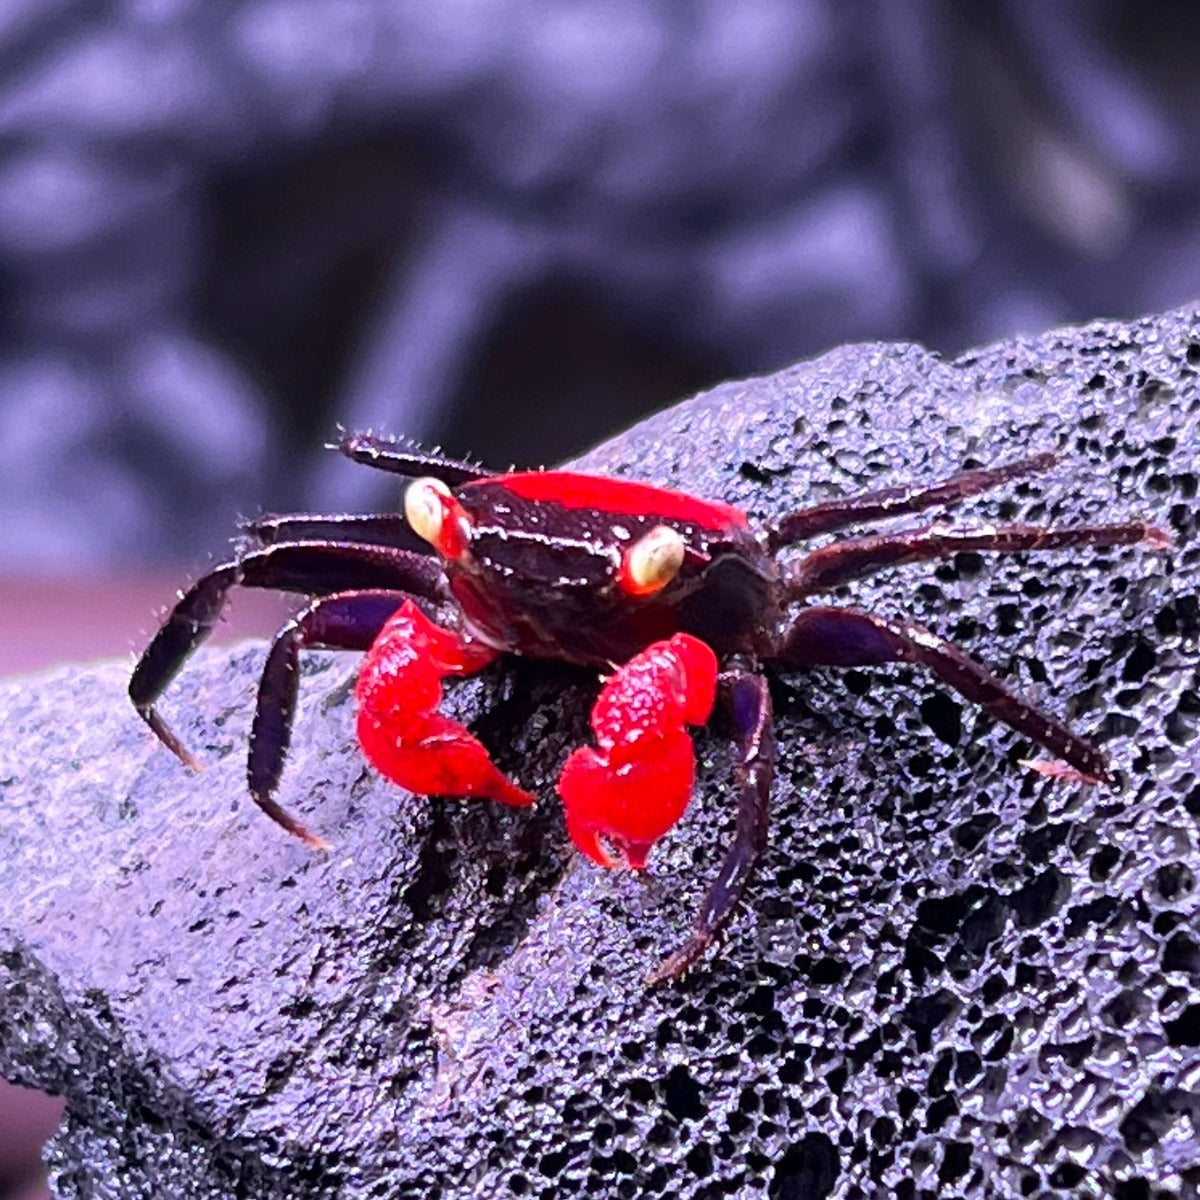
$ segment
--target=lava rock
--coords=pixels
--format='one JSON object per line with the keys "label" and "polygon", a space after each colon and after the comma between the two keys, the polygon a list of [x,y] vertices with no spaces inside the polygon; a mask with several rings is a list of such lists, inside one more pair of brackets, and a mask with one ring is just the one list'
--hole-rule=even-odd
{"label": "lava rock", "polygon": [[719,719],[698,737],[699,791],[681,827],[654,853],[652,882],[598,869],[568,851],[553,783],[568,749],[584,739],[591,682],[575,671],[522,661],[452,688],[449,704],[543,800],[535,812],[411,797],[373,777],[352,744],[351,659],[309,654],[295,742],[280,797],[334,844],[317,855],[272,827],[246,798],[242,765],[261,644],[197,655],[163,706],[209,769],[190,776],[150,737],[125,700],[126,664],[58,672],[1,687],[0,1069],[7,1078],[66,1095],[66,1118],[48,1153],[57,1195],[161,1196],[863,1196],[1196,1195],[1200,1184],[1200,968],[1196,529],[1200,307],[1129,323],[1105,322],[984,348],[947,363],[915,345],[849,346],[768,377],[723,385],[650,420],[582,459],[583,467],[656,480],[734,502],[761,520],[821,499],[1057,449],[1058,469],[963,505],[961,521],[1087,522],[1145,518],[1172,530],[1174,546],[1004,559],[969,555],[852,584],[837,599],[932,626],[1104,746],[1121,781],[1113,790],[1048,779],[1021,766],[1034,749],[910,668],[774,673],[779,762],[770,848],[748,904],[721,948],[682,982],[647,991],[642,977],[684,933],[732,828],[727,731]]}

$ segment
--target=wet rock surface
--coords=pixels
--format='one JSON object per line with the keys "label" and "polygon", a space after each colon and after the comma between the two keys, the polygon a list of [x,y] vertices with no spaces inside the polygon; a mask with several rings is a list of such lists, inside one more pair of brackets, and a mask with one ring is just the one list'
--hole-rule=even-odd
{"label": "wet rock surface", "polygon": [[843,600],[928,623],[1103,744],[1122,780],[1114,791],[1048,780],[1021,767],[1033,748],[910,669],[774,674],[780,757],[771,845],[748,907],[721,951],[684,982],[647,993],[641,977],[684,932],[731,828],[730,754],[721,720],[699,736],[700,790],[680,830],[655,853],[652,882],[596,870],[568,852],[552,787],[556,770],[585,732],[589,685],[567,669],[524,662],[464,684],[450,702],[543,801],[535,813],[410,798],[372,777],[351,737],[352,658],[309,655],[295,745],[281,795],[334,844],[318,856],[266,823],[243,793],[244,750],[261,644],[197,656],[163,706],[208,769],[189,777],[147,734],[125,702],[126,663],[7,682],[1,690],[0,1067],[6,1077],[67,1095],[67,1118],[49,1151],[58,1195],[625,1196],[1194,1196],[1200,1188],[1200,940],[1196,520],[1200,309],[1132,323],[1101,323],[941,360],[912,345],[851,346],[769,377],[725,385],[656,417],[589,455],[584,464],[724,497],[762,519],[808,501],[1057,448],[1056,471],[964,506],[960,520],[1074,522],[1146,517],[1172,529],[1177,544],[1165,555],[1125,549],[1007,561],[970,555],[847,587]]}

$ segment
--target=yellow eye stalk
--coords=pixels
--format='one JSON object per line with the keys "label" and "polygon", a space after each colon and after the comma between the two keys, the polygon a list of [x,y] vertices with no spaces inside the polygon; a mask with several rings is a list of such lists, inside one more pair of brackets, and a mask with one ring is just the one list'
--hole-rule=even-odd
{"label": "yellow eye stalk", "polygon": [[625,552],[618,576],[618,586],[630,596],[650,596],[660,591],[674,579],[683,565],[686,549],[684,538],[676,529],[666,525],[659,525],[647,532]]}
{"label": "yellow eye stalk", "polygon": [[433,478],[418,478],[408,487],[404,499],[404,515],[411,529],[420,537],[434,547],[444,559],[458,560],[466,554],[471,532],[470,522],[449,487],[443,481]]}

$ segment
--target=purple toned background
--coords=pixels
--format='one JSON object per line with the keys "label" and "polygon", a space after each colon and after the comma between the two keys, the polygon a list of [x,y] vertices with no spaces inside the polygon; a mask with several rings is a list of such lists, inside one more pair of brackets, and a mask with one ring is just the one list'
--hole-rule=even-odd
{"label": "purple toned background", "polygon": [[[770,369],[846,339],[903,336],[946,350],[1075,318],[1163,309],[1200,294],[1200,76],[1194,64],[1200,9],[1124,2],[748,0],[442,3],[335,0],[7,0],[0,11],[0,672],[129,650],[143,641],[175,586],[223,547],[237,515],[269,508],[393,505],[387,480],[350,468],[318,449],[339,423],[403,432],[502,464],[552,462],[661,405],[724,377]],[[20,1187],[28,1155],[54,1118],[16,1092],[0,1105],[0,1190]],[[274,599],[243,599],[227,634],[268,628],[281,609]]]}

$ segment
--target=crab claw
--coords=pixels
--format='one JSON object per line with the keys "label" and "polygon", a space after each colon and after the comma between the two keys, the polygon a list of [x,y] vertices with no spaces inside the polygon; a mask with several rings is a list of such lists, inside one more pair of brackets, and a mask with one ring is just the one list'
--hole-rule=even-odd
{"label": "crab claw", "polygon": [[484,747],[465,727],[436,711],[442,697],[442,677],[468,674],[482,669],[497,657],[496,651],[435,625],[410,599],[386,623],[365,658],[357,682],[357,736],[366,757],[381,774],[414,794],[486,797],[515,807],[533,804],[533,795],[514,784],[493,764]]}
{"label": "crab claw", "polygon": [[601,866],[643,868],[652,845],[675,825],[685,811],[694,784],[694,749],[684,726],[704,724],[714,706],[717,666],[715,655],[706,644],[687,634],[677,634],[667,641],[655,643],[618,669],[603,687],[590,716],[597,745],[572,752],[557,785],[564,804],[568,832],[577,847]]}

